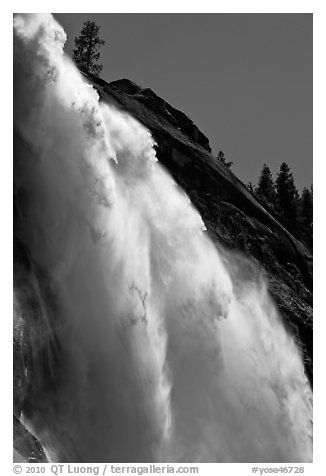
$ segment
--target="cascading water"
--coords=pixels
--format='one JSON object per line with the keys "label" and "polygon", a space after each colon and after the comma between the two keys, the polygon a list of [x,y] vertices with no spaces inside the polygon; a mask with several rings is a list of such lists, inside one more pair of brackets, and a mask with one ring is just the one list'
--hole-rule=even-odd
{"label": "cascading water", "polygon": [[[235,278],[229,271],[229,262],[241,272],[241,262],[232,254],[223,259],[207,237],[202,220],[186,196],[157,162],[151,136],[139,123],[110,105],[99,103],[97,94],[63,53],[65,34],[50,14],[32,15],[16,15],[14,22],[14,72],[15,186],[18,216],[16,233],[31,262],[28,281],[15,280],[15,325],[24,324],[31,357],[33,387],[23,417],[26,424],[40,440],[53,461],[96,462],[307,462],[312,460],[312,398],[300,354],[292,338],[287,333],[268,294],[265,283],[258,275],[245,281]],[[33,306],[25,288],[33,297]]]}

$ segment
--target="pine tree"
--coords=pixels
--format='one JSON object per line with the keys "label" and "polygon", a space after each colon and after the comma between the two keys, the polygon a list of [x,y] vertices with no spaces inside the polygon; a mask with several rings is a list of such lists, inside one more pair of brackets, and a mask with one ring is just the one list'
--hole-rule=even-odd
{"label": "pine tree", "polygon": [[98,50],[100,46],[105,44],[104,40],[100,39],[99,34],[99,26],[95,22],[91,21],[86,21],[83,25],[80,36],[75,38],[75,48],[73,52],[73,58],[80,69],[89,72],[96,74],[100,74],[102,69],[102,65],[98,63],[99,58],[100,54]]}
{"label": "pine tree", "polygon": [[313,194],[312,185],[309,190],[306,186],[303,190],[302,194],[300,198],[300,216],[302,224],[303,224],[308,231],[310,231],[312,227],[313,219]]}
{"label": "pine tree", "polygon": [[276,193],[275,186],[270,168],[264,163],[259,179],[258,184],[255,190],[257,196],[261,201],[269,203],[270,205],[274,207],[276,203]]}
{"label": "pine tree", "polygon": [[245,184],[248,190],[253,194],[255,194],[254,186],[253,185],[251,181],[249,181],[248,184]]}
{"label": "pine tree", "polygon": [[298,214],[299,196],[298,192],[294,183],[294,179],[289,167],[284,161],[280,166],[280,171],[277,176],[276,182],[277,200],[278,211],[286,218],[291,220],[295,220]]}
{"label": "pine tree", "polygon": [[228,163],[226,160],[224,153],[220,150],[217,156],[217,157],[223,164],[225,166],[230,169],[233,164],[233,162],[229,161]]}

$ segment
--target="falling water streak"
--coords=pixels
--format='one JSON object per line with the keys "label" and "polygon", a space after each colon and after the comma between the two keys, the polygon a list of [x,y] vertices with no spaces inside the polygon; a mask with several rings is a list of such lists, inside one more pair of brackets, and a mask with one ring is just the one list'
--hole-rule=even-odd
{"label": "falling water streak", "polygon": [[[86,83],[70,61],[63,54],[64,32],[51,15],[27,15],[15,16],[14,60],[15,179],[20,215],[17,231],[36,268],[41,270],[55,295],[56,305],[51,307],[48,298],[40,292],[39,307],[49,314],[50,325],[61,350],[60,370],[50,391],[45,384],[35,391],[24,419],[56,461],[141,461],[282,462],[311,461],[311,391],[304,374],[302,360],[294,341],[287,334],[268,295],[265,283],[258,278],[243,284],[232,278],[217,251],[205,235],[203,222],[187,197],[157,163],[152,136],[139,123],[111,106],[99,104],[97,93]],[[28,341],[32,351],[47,345],[47,339],[36,331],[37,339]],[[28,316],[29,309],[21,309],[19,315]],[[229,255],[229,259],[237,264],[237,257]],[[26,316],[24,326],[32,325]]]}

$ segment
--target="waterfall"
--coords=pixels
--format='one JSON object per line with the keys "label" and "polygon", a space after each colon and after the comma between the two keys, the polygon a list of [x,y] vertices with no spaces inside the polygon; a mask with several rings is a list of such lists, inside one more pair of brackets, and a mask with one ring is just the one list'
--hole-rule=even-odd
{"label": "waterfall", "polygon": [[29,351],[29,391],[22,417],[25,424],[40,441],[54,462],[307,462],[312,461],[312,393],[304,373],[302,357],[296,344],[285,328],[260,273],[251,265],[244,270],[244,261],[230,252],[221,255],[207,235],[202,219],[185,194],[156,160],[153,137],[142,125],[112,105],[100,103],[97,93],[86,81],[63,51],[65,32],[50,14],[26,14],[14,16],[14,172],[17,219],[15,232],[28,258],[29,266],[19,265],[14,290],[15,296],[14,325],[22,328]]}

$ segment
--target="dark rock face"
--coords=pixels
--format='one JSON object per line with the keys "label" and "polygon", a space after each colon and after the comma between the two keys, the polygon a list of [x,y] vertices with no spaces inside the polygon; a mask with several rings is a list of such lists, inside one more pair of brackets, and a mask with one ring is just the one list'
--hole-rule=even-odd
{"label": "dark rock face", "polygon": [[14,416],[13,419],[14,448],[15,453],[14,458],[15,462],[42,463],[49,462],[46,456],[43,448],[36,438],[25,428],[18,418]]}
{"label": "dark rock face", "polygon": [[[54,393],[60,383],[62,350],[55,331],[56,324],[53,319],[51,309],[55,308],[56,302],[51,289],[51,283],[44,274],[31,260],[25,246],[19,237],[19,218],[25,198],[21,193],[14,193],[14,236],[13,249],[14,261],[13,265],[15,293],[14,300],[15,311],[13,341],[13,371],[14,455],[14,462],[44,463],[48,461],[41,444],[24,425],[20,419],[23,413],[27,417],[35,411],[35,395],[39,396]],[[46,408],[46,396],[43,404]]]}
{"label": "dark rock face", "polygon": [[170,172],[178,184],[186,191],[205,222],[208,232],[217,246],[221,244],[228,248],[239,250],[252,259],[263,273],[268,281],[270,292],[280,310],[286,325],[294,335],[303,352],[307,376],[312,383],[312,332],[313,328],[312,311],[312,252],[303,242],[293,236],[288,229],[272,216],[256,199],[236,176],[213,156],[207,139],[185,115],[172,107],[150,90],[141,88],[127,79],[123,79],[108,83],[91,75],[87,77],[97,90],[102,100],[112,103],[129,113],[150,130],[157,144],[157,156],[162,165]]}
{"label": "dark rock face", "polygon": [[[180,131],[209,152],[211,152],[208,138],[202,133],[186,114],[174,108],[164,100],[158,96],[150,88],[143,89],[127,79],[121,79],[110,83],[110,87],[116,90],[123,92],[132,99],[136,99],[138,103],[143,104],[146,108],[154,113],[158,119],[163,119]],[[93,77],[94,80],[98,82],[98,78]],[[100,80],[103,86],[104,81]]]}

